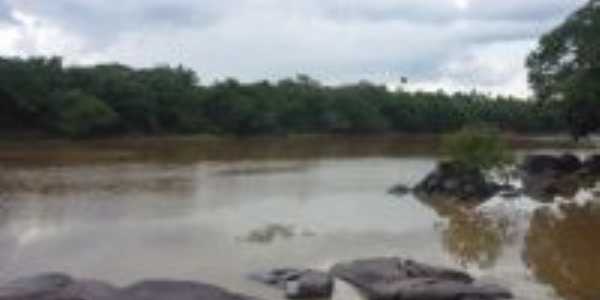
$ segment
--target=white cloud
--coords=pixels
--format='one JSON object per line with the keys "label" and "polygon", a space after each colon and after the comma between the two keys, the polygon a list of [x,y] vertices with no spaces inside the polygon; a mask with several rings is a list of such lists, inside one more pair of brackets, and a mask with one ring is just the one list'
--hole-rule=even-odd
{"label": "white cloud", "polygon": [[581,4],[585,0],[507,0],[499,1],[477,0],[298,0],[120,0],[119,5],[103,0],[0,0],[0,21],[2,7],[10,8],[11,23],[0,27],[0,54],[22,54],[64,55],[70,63],[90,63],[114,61],[140,66],[150,66],[161,63],[182,64],[195,68],[205,82],[228,76],[238,77],[243,80],[274,79],[305,72],[329,83],[340,83],[365,79],[393,85],[402,75],[410,78],[412,88],[480,89],[492,92],[524,95],[528,93],[523,59],[535,44],[535,40]]}

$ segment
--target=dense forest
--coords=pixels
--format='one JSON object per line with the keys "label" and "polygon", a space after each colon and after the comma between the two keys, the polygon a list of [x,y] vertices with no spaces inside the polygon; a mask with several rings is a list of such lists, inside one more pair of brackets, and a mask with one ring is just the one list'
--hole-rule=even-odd
{"label": "dense forest", "polygon": [[162,66],[153,68],[137,69],[117,64],[90,66],[64,66],[60,57],[0,58],[0,128],[3,133],[35,132],[59,136],[76,137],[123,134],[178,134],[201,133],[241,135],[311,133],[341,133],[345,134],[409,132],[437,133],[455,130],[466,125],[485,123],[494,125],[504,130],[522,133],[543,133],[565,131],[566,126],[561,115],[561,102],[536,102],[510,97],[493,97],[476,92],[464,93],[390,91],[386,87],[366,82],[337,86],[326,86],[304,75],[275,82],[241,83],[232,78],[209,85],[202,85],[194,72],[183,67]]}

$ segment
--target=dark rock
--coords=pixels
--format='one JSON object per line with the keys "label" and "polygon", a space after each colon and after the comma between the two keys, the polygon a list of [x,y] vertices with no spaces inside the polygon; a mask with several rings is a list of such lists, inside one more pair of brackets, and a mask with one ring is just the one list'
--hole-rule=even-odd
{"label": "dark rock", "polygon": [[501,197],[505,199],[514,199],[522,196],[525,193],[521,190],[519,189],[516,189],[512,190],[503,191],[498,195]]}
{"label": "dark rock", "polygon": [[596,175],[596,176],[600,175],[600,155],[591,155],[584,160],[583,164],[582,169],[586,174],[591,175]]}
{"label": "dark rock", "polygon": [[117,288],[107,283],[91,280],[76,280],[67,275],[58,273],[50,273],[16,280],[0,287],[0,300],[251,300],[255,298],[231,293],[219,287],[196,282],[174,281],[144,281],[123,289]]}
{"label": "dark rock", "polygon": [[[527,157],[521,167],[524,193],[533,198],[542,201],[553,201],[555,196],[572,197],[584,186],[583,176],[587,174],[589,170],[593,169],[594,162],[591,160],[582,163],[579,158],[571,154],[565,154],[561,156],[539,155],[532,155]],[[587,163],[590,167],[586,166]]]}
{"label": "dark rock", "polygon": [[122,290],[120,294],[122,299],[141,300],[248,300],[254,298],[232,293],[222,288],[207,284],[197,282],[185,281],[149,280],[137,283]]}
{"label": "dark rock", "polygon": [[522,170],[530,175],[543,174],[561,175],[570,174],[575,172],[582,168],[583,164],[579,158],[572,154],[564,154],[560,156],[544,155],[530,155],[526,157],[521,167]]}
{"label": "dark rock", "polygon": [[415,187],[415,193],[430,196],[440,195],[446,197],[457,198],[461,200],[486,200],[495,194],[500,190],[500,186],[493,182],[487,180],[485,174],[479,170],[462,168],[459,164],[452,162],[444,162],[439,164],[437,168],[432,172]]}
{"label": "dark rock", "polygon": [[249,275],[250,279],[284,290],[287,298],[294,299],[321,298],[330,297],[333,291],[334,284],[332,276],[326,273],[314,270],[301,270],[286,268],[284,269],[278,269],[264,273],[256,273]]}
{"label": "dark rock", "polygon": [[390,189],[389,192],[390,194],[394,194],[400,196],[405,195],[411,192],[412,190],[413,189],[408,186],[403,184],[398,184]]}
{"label": "dark rock", "polygon": [[456,270],[436,267],[398,258],[373,258],[338,264],[332,268],[331,273],[335,276],[355,286],[370,300],[391,300],[395,299],[412,300],[458,300],[477,299],[490,300],[512,298],[511,293],[505,289],[492,285],[485,285],[475,282],[471,276],[464,272]]}
{"label": "dark rock", "polygon": [[45,297],[52,295],[58,295],[63,289],[74,283],[74,280],[68,275],[60,273],[49,273],[45,274],[42,274],[28,278],[17,279],[8,283],[0,288],[0,300],[27,299],[53,299]]}

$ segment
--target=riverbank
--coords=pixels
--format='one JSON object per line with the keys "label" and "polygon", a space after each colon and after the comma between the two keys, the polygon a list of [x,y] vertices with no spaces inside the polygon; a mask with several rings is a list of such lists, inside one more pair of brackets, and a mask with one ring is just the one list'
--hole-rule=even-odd
{"label": "riverbank", "polygon": [[[191,135],[187,136],[173,135],[151,137],[141,136],[133,136],[78,140],[37,138],[29,137],[18,139],[5,139],[0,142],[0,163],[29,162],[39,163],[54,162],[64,164],[85,162],[126,161],[144,161],[156,159],[171,159],[180,161],[213,160],[276,159],[294,159],[340,157],[418,155],[439,155],[440,149],[441,135],[427,134],[389,134],[387,135],[304,135],[247,137],[247,138],[208,135]],[[514,149],[590,149],[594,147],[593,141],[575,144],[567,135],[547,136],[529,136],[506,134],[506,139]]]}

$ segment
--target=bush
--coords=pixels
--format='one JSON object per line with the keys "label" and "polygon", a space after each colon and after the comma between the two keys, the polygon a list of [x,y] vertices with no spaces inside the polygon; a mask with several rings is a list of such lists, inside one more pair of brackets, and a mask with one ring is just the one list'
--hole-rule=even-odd
{"label": "bush", "polygon": [[100,133],[108,129],[116,123],[118,119],[118,115],[109,107],[105,103],[93,96],[74,90],[56,95],[53,103],[54,117],[51,125],[57,133],[72,137],[82,137]]}
{"label": "bush", "polygon": [[513,156],[512,152],[498,130],[484,127],[480,128],[473,128],[469,127],[461,130],[455,133],[444,135],[442,147],[445,153],[448,154],[451,160],[456,162],[463,167],[467,169],[475,169],[483,171],[489,171],[495,169],[502,169],[513,162]]}

